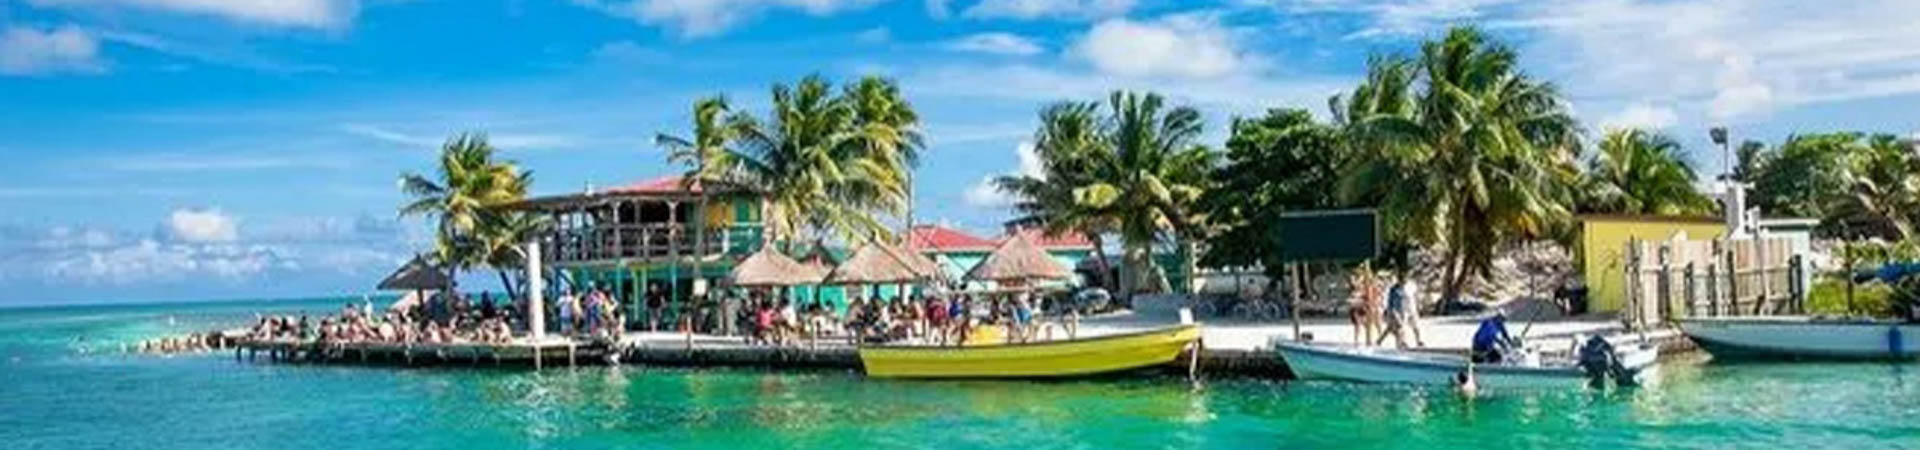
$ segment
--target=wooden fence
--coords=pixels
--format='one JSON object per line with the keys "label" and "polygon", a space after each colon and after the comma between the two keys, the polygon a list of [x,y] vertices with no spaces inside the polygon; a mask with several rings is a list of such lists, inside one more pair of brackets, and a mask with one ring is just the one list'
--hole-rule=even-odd
{"label": "wooden fence", "polygon": [[1775,239],[1636,241],[1628,243],[1626,268],[1628,305],[1623,318],[1630,327],[1646,328],[1676,318],[1731,315],[1761,315],[1803,313],[1806,289],[1802,279],[1806,265],[1800,256],[1791,254],[1789,240]]}

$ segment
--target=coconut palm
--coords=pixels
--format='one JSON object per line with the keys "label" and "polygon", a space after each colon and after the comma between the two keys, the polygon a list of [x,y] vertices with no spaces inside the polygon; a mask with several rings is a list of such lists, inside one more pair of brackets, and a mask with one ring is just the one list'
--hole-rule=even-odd
{"label": "coconut palm", "polygon": [[1902,241],[1912,236],[1914,215],[1920,212],[1920,155],[1915,154],[1911,143],[1892,135],[1882,134],[1873,136],[1854,147],[1847,164],[1845,193],[1834,199],[1834,213],[1850,224],[1895,241]]}
{"label": "coconut palm", "polygon": [[1578,129],[1552,85],[1534,80],[1517,71],[1517,55],[1505,45],[1491,42],[1476,28],[1454,28],[1441,40],[1424,43],[1418,64],[1413,109],[1405,114],[1380,113],[1346,117],[1358,143],[1377,143],[1343,182],[1342,195],[1351,200],[1369,195],[1387,195],[1380,204],[1392,227],[1406,227],[1417,242],[1446,249],[1447,266],[1444,299],[1456,299],[1469,277],[1489,274],[1494,250],[1502,244],[1546,237],[1565,228],[1570,221],[1572,151]]}
{"label": "coconut palm", "polygon": [[1105,234],[1117,230],[1116,214],[1078,202],[1073,194],[1076,187],[1094,182],[1093,158],[1102,146],[1098,115],[1098,104],[1090,102],[1063,102],[1045,107],[1040,113],[1040,128],[1036,133],[1032,150],[1041,164],[1041,174],[1002,175],[994,180],[996,187],[1018,199],[1013,206],[1018,215],[1008,224],[1023,227],[1036,227],[1049,236],[1077,232],[1093,244],[1098,271],[1102,277],[1107,276],[1112,266],[1105,252]]}
{"label": "coconut palm", "polygon": [[776,84],[772,89],[772,109],[764,119],[741,113],[729,114],[720,141],[728,143],[701,152],[703,178],[755,193],[767,200],[764,220],[775,239],[795,239],[808,230],[819,236],[834,232],[849,242],[892,235],[876,212],[899,216],[907,204],[906,172],[920,149],[916,117],[889,81],[875,79],[863,80],[840,96],[825,79],[811,75],[794,85]]}
{"label": "coconut palm", "polygon": [[1599,142],[1598,151],[1587,170],[1582,208],[1590,212],[1657,215],[1700,215],[1713,213],[1716,204],[1695,188],[1696,173],[1687,163],[1678,143],[1665,135],[1634,129],[1620,129],[1607,132]]}
{"label": "coconut palm", "polygon": [[544,216],[523,211],[495,208],[480,216],[480,227],[476,230],[474,242],[483,261],[497,272],[507,295],[512,297],[523,293],[517,288],[512,273],[525,267],[526,259],[524,244],[537,237],[551,222]]}
{"label": "coconut palm", "polygon": [[[1153,244],[1167,242],[1179,244],[1191,277],[1194,249],[1200,231],[1197,203],[1216,159],[1213,151],[1196,143],[1204,127],[1198,111],[1188,107],[1168,107],[1160,95],[1114,92],[1109,98],[1105,117],[1098,117],[1098,104],[1069,103],[1052,106],[1042,112],[1043,126],[1036,136],[1036,151],[1045,162],[1048,178],[1002,179],[1000,185],[1022,198],[1024,211],[1036,221],[1056,220],[1064,223],[1047,225],[1062,228],[1073,225],[1112,229],[1120,235],[1126,250],[1126,269],[1122,273],[1121,290],[1128,293],[1138,288],[1140,275],[1151,267],[1150,252]],[[1056,184],[1050,188],[1036,183]]]}
{"label": "coconut palm", "polygon": [[400,216],[431,216],[435,222],[436,236],[436,259],[451,270],[471,268],[488,263],[491,256],[481,238],[485,230],[488,215],[496,208],[523,199],[530,180],[530,173],[519,170],[512,162],[495,161],[493,149],[482,134],[464,133],[451,138],[442,146],[436,178],[413,173],[402,174],[400,181],[401,190],[413,199],[399,209]]}
{"label": "coconut palm", "polygon": [[[724,97],[717,96],[697,100],[693,109],[693,133],[691,139],[685,139],[661,133],[656,136],[656,144],[667,149],[669,163],[687,164],[692,166],[682,177],[683,188],[691,188],[697,182],[701,188],[695,216],[703,219],[707,217],[710,200],[706,190],[717,183],[724,182],[720,174],[707,170],[709,163],[725,156],[727,144],[731,136],[731,130],[726,122],[730,107]],[[707,227],[702,223],[694,229],[697,256],[693,263],[693,273],[705,275],[704,264],[708,250]]]}

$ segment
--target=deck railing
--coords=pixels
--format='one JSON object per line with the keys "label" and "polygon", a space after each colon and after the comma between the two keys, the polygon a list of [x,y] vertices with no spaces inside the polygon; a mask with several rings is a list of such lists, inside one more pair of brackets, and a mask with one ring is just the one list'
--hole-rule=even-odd
{"label": "deck railing", "polygon": [[645,224],[618,224],[562,229],[551,232],[542,240],[550,263],[575,263],[630,260],[668,259],[678,257],[711,256],[729,254],[746,254],[759,247],[762,229],[758,224],[712,226],[707,228],[705,235],[707,242],[703,252],[693,227],[680,224],[662,223]]}

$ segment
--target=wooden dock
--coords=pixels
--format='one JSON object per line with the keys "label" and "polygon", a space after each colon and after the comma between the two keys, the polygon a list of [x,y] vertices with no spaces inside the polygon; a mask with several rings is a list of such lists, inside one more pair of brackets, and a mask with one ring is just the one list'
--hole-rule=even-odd
{"label": "wooden dock", "polygon": [[262,355],[275,362],[355,364],[420,366],[429,365],[508,366],[532,366],[538,368],[550,365],[570,366],[601,363],[612,345],[603,341],[577,341],[565,339],[550,339],[536,342],[523,340],[507,343],[399,343],[377,342],[325,343],[284,339],[265,340],[240,339],[234,347],[235,359],[256,360]]}
{"label": "wooden dock", "polygon": [[[863,371],[857,348],[841,338],[779,345],[748,344],[743,338],[659,332],[630,334],[617,341],[583,341],[555,338],[538,342],[522,341],[500,344],[472,343],[435,344],[419,343],[339,343],[325,344],[287,340],[234,339],[235,359],[254,360],[263,355],[273,362],[418,366],[509,366],[528,367],[598,365],[611,362],[664,367],[741,367],[808,370]],[[1292,378],[1285,362],[1264,344],[1249,345],[1241,341],[1215,347],[1203,341],[1198,363],[1199,375],[1211,377]],[[1631,339],[1657,344],[1665,355],[1677,355],[1693,350],[1692,343],[1677,332],[1663,329],[1639,334]],[[1183,356],[1167,369],[1185,373],[1188,357]],[[1465,349],[1432,348],[1433,351],[1460,352]]]}

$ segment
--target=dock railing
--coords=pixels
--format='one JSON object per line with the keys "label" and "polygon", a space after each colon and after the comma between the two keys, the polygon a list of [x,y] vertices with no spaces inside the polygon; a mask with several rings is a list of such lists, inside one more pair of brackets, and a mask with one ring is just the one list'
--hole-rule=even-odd
{"label": "dock railing", "polygon": [[543,238],[548,262],[556,264],[665,259],[680,257],[705,257],[746,254],[759,247],[762,231],[758,224],[709,226],[705,232],[706,246],[700,246],[693,227],[674,223],[649,223],[645,224],[612,224],[554,230]]}

